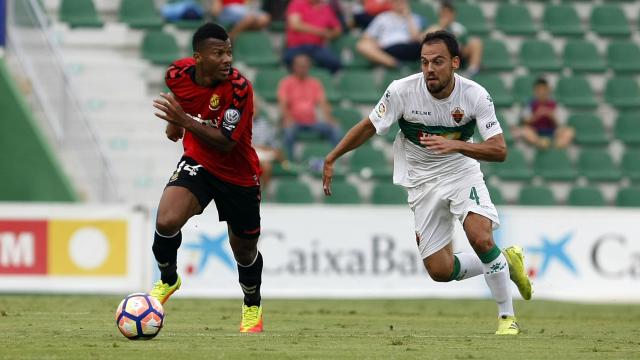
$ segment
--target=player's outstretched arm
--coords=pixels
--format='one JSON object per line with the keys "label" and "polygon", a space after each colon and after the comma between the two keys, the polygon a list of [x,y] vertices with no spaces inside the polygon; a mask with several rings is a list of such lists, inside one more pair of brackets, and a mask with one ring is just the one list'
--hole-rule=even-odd
{"label": "player's outstretched arm", "polygon": [[336,160],[349,151],[359,147],[376,133],[376,129],[369,119],[370,118],[365,118],[349,130],[336,146],[325,158],[323,170],[323,188],[326,196],[331,196],[331,188],[330,188],[333,172],[333,166]]}
{"label": "player's outstretched arm", "polygon": [[464,155],[478,160],[494,162],[502,162],[506,159],[507,149],[503,134],[498,134],[493,136],[481,143],[473,143],[457,140],[451,140],[437,135],[425,136],[419,140],[422,145],[438,154],[445,154],[458,152]]}

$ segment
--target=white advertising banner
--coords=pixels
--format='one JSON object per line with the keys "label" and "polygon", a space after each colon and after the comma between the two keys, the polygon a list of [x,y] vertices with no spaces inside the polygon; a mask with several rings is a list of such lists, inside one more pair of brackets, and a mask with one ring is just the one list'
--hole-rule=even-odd
{"label": "white advertising banner", "polygon": [[86,205],[14,204],[2,203],[0,207],[0,292],[40,292],[125,293],[140,289],[149,275],[141,273],[148,270],[147,255],[142,251],[146,243],[142,237],[146,232],[148,220],[145,215],[123,206]]}
{"label": "white advertising banner", "polygon": [[[490,293],[482,276],[458,282],[437,283],[428,278],[418,254],[413,227],[413,215],[406,206],[294,206],[266,204],[262,208],[262,234],[259,246],[264,258],[262,294],[266,297],[487,297]],[[517,243],[525,249],[527,268],[534,282],[535,298],[595,301],[640,301],[640,211],[616,209],[544,208],[499,208],[502,226],[493,235],[501,248]],[[241,293],[237,280],[237,269],[228,241],[226,224],[218,222],[215,206],[210,206],[203,215],[194,218],[183,228],[183,241],[177,264],[184,281],[178,296],[240,297]],[[472,251],[459,225],[454,242],[454,251]]]}

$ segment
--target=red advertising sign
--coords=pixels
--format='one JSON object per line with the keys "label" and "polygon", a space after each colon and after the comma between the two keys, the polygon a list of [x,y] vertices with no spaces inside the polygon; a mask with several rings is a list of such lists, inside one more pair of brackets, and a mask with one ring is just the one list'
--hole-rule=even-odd
{"label": "red advertising sign", "polygon": [[47,268],[47,222],[40,220],[0,220],[0,274],[46,274]]}

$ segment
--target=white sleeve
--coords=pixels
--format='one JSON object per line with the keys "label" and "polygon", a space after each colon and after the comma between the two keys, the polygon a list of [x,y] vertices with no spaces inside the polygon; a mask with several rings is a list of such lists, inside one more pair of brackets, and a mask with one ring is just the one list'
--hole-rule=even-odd
{"label": "white sleeve", "polygon": [[483,141],[503,132],[496,116],[494,105],[491,96],[483,87],[478,92],[478,98],[475,109],[476,124]]}
{"label": "white sleeve", "polygon": [[397,82],[393,81],[388,87],[379,101],[369,115],[370,120],[376,129],[376,133],[379,135],[383,135],[387,133],[392,125],[398,120],[399,120],[403,113],[403,109],[401,97],[398,93]]}

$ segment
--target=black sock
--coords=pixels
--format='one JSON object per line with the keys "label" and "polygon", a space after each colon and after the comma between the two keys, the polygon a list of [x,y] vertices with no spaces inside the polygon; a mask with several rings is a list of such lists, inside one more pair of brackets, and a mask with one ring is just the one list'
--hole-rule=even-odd
{"label": "black sock", "polygon": [[165,283],[172,285],[176,283],[177,279],[177,251],[180,246],[182,239],[181,231],[172,236],[168,236],[160,235],[156,230],[152,249],[161,274],[161,280]]}
{"label": "black sock", "polygon": [[253,264],[249,266],[243,266],[238,264],[239,281],[244,295],[244,303],[248,306],[260,306],[261,297],[260,292],[261,279],[263,264],[263,259],[261,253],[259,252]]}

